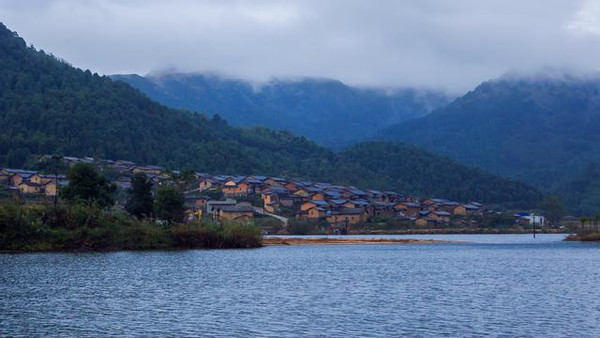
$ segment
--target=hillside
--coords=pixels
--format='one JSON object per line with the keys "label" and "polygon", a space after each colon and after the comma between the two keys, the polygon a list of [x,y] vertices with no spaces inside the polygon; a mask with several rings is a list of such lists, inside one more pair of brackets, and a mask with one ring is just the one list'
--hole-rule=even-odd
{"label": "hillside", "polygon": [[113,82],[110,78],[74,68],[52,56],[27,46],[25,41],[1,25],[0,37],[0,165],[20,167],[34,154],[60,153],[66,155],[103,157],[109,159],[123,159],[181,169],[191,168],[212,173],[277,175],[293,178],[301,178],[353,184],[358,186],[394,190],[423,196],[427,195],[462,200],[477,200],[488,203],[507,203],[530,206],[540,198],[539,193],[530,187],[457,164],[449,160],[415,148],[387,143],[371,143],[361,144],[340,153],[335,153],[301,137],[262,128],[244,129],[230,127],[225,121],[217,117],[209,119],[202,115],[170,109],[152,101],[136,90],[121,82]]}
{"label": "hillside", "polygon": [[584,170],[579,173],[572,179],[564,183],[556,190],[556,194],[560,196],[568,207],[569,206],[570,211],[577,215],[581,215],[592,216],[597,215],[600,209],[600,174],[595,164],[591,163]]}
{"label": "hillside", "polygon": [[251,83],[241,80],[227,79],[213,75],[195,74],[165,74],[163,75],[142,77],[138,75],[112,75],[113,79],[121,80],[140,90],[154,100],[171,107],[201,112],[210,116],[217,114],[235,126],[263,126],[280,130],[287,130],[315,141],[320,144],[337,149],[354,142],[371,137],[379,130],[393,124],[426,115],[432,110],[449,102],[449,97],[439,92],[408,89],[389,92],[379,89],[367,89],[348,86],[338,81],[325,79],[273,80],[256,88]]}
{"label": "hillside", "polygon": [[564,75],[558,76],[526,77],[511,77],[483,83],[471,92],[427,116],[386,129],[381,135],[385,139],[399,140],[424,147],[449,156],[459,162],[480,167],[493,173],[512,177],[548,190],[553,190],[582,170],[591,162],[598,162],[600,158],[600,86],[600,79]]}

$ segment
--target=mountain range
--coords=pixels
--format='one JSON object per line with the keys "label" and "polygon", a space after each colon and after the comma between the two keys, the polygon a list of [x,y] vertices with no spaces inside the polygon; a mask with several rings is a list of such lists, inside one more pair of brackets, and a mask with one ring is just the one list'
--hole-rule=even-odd
{"label": "mountain range", "polygon": [[166,73],[159,75],[151,75],[143,77],[138,75],[112,75],[111,78],[123,81],[144,93],[154,100],[170,107],[200,112],[211,116],[217,114],[235,126],[262,126],[279,130],[286,130],[306,137],[322,145],[335,149],[339,149],[358,141],[374,137],[378,131],[393,124],[420,117],[448,103],[451,97],[441,92],[429,90],[407,89],[384,90],[386,89],[352,87],[336,80],[312,78],[288,79],[274,79],[266,83],[255,85],[248,81],[207,74]]}
{"label": "mountain range", "polygon": [[57,154],[131,160],[140,163],[161,165],[174,169],[193,169],[212,173],[278,175],[291,178],[319,180],[370,188],[393,190],[406,194],[442,197],[463,201],[476,200],[486,203],[502,203],[516,207],[533,206],[542,198],[539,191],[522,183],[489,174],[479,169],[461,165],[449,159],[415,147],[387,142],[373,142],[361,143],[339,152],[324,148],[305,138],[283,131],[275,131],[265,128],[234,128],[218,115],[210,118],[205,115],[169,108],[153,101],[129,85],[85,70],[77,69],[55,57],[27,45],[17,34],[0,25],[0,165],[19,167],[27,166],[41,154]]}
{"label": "mountain range", "polygon": [[545,76],[512,76],[482,83],[472,91],[424,117],[390,127],[381,133],[380,137],[384,139],[397,140],[421,146],[436,152],[444,154],[462,163],[477,166],[496,174],[508,176],[534,185],[548,191],[552,191],[582,171],[590,162],[600,162],[600,77],[591,76],[587,77],[564,74]]}

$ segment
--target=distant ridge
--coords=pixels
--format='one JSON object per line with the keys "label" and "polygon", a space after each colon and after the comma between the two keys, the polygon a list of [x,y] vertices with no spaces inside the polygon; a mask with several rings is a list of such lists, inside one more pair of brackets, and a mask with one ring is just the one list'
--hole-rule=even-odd
{"label": "distant ridge", "polygon": [[556,188],[576,174],[584,170],[590,162],[600,163],[600,84],[600,77],[572,75],[559,72],[550,72],[541,76],[507,76],[500,79],[483,83],[474,90],[427,116],[390,127],[379,134],[381,138],[411,143],[445,154],[462,163],[478,166],[493,173],[510,176],[548,190]]}
{"label": "distant ridge", "polygon": [[348,144],[372,137],[376,131],[396,123],[426,115],[432,110],[446,104],[451,99],[448,95],[434,91],[411,89],[388,91],[381,89],[351,87],[337,80],[318,78],[274,79],[257,87],[251,83],[240,79],[232,79],[210,74],[163,73],[143,77],[138,75],[111,75],[113,79],[123,81],[138,89],[153,99],[170,107],[202,112],[210,116],[217,114],[236,126],[264,126],[275,129],[290,131],[332,148],[339,149]]}

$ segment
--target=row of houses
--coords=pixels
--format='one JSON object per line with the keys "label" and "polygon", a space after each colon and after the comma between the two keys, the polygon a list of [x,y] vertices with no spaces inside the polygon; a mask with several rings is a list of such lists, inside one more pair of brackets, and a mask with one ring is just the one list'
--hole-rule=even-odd
{"label": "row of houses", "polygon": [[[237,203],[236,199],[244,198],[250,195],[261,200],[264,211],[269,213],[313,221],[325,221],[332,225],[352,225],[381,218],[389,218],[412,221],[419,226],[449,223],[452,215],[477,215],[483,212],[482,204],[475,202],[462,203],[443,199],[421,199],[392,191],[374,190],[319,182],[292,180],[279,177],[254,175],[250,176],[228,175],[212,175],[197,172],[193,174],[193,182],[187,189],[185,206],[188,219],[197,219],[204,216],[229,220],[250,220],[256,212],[256,207],[246,203]],[[166,170],[162,167],[150,165],[139,165],[130,161],[96,160],[88,157],[82,158],[66,156],[62,159],[70,166],[80,163],[87,163],[109,169],[114,175],[112,181],[120,188],[126,190],[131,186],[131,176],[137,173],[144,173],[155,185],[180,183],[173,178],[181,172]],[[2,169],[0,173],[0,182],[4,181],[10,187],[27,194],[44,194],[48,196],[55,196],[59,188],[68,183],[63,175],[49,175],[27,170],[13,169]],[[216,201],[207,196],[207,191],[217,191],[222,193],[226,199],[222,201]]]}
{"label": "row of houses", "polygon": [[34,171],[18,169],[0,169],[0,184],[4,185],[10,189],[19,191],[25,194],[37,194],[49,196],[56,196],[60,187],[61,187],[69,183],[64,175],[54,174],[45,174]]}

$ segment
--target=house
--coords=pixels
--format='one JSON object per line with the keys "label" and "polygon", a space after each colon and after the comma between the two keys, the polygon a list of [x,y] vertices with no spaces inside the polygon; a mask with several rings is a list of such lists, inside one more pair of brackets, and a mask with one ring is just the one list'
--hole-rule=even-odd
{"label": "house", "polygon": [[433,213],[435,216],[436,220],[440,223],[450,223],[451,218],[451,214],[449,212],[445,211],[434,211]]}
{"label": "house", "polygon": [[19,184],[25,180],[29,180],[33,175],[37,173],[36,171],[23,170],[19,169],[4,169],[4,171],[8,174],[9,178],[8,180],[9,186],[14,187],[18,187]]}
{"label": "house", "polygon": [[229,199],[229,198],[223,201],[208,201],[205,203],[206,209],[206,213],[207,215],[211,215],[214,213],[212,212],[217,212],[218,210],[224,206],[229,206],[238,204],[236,203],[238,202],[234,199]]}
{"label": "house", "polygon": [[332,208],[343,208],[347,201],[346,199],[333,199],[329,201],[329,205],[330,204]]}
{"label": "house", "polygon": [[394,204],[393,208],[398,212],[403,211],[406,218],[407,217],[412,218],[416,218],[420,217],[421,206],[419,203],[409,202],[400,202],[402,203],[398,203]]}
{"label": "house", "polygon": [[259,180],[252,178],[247,178],[243,181],[248,185],[248,193],[255,193],[260,192],[262,185],[263,187],[263,182]]}
{"label": "house", "polygon": [[364,213],[364,209],[360,208],[344,208],[342,209],[334,210],[329,213],[326,218],[328,223],[333,224],[345,224],[352,225],[360,223],[362,221]]}
{"label": "house", "polygon": [[37,173],[30,177],[30,181],[34,183],[43,184],[45,184],[51,181],[57,181],[65,180],[67,176],[63,175],[45,174],[41,174]]}
{"label": "house", "polygon": [[349,194],[350,196],[348,197],[355,199],[364,199],[368,197],[368,194],[362,190],[354,187],[350,187],[346,189],[347,194],[343,194],[344,197]]}
{"label": "house", "polygon": [[312,200],[319,200],[323,201],[327,198],[325,198],[325,194],[321,192],[319,192],[311,195],[310,198]]}
{"label": "house", "polygon": [[350,200],[343,204],[345,205],[342,205],[346,208],[365,208],[369,206],[370,204],[370,203],[364,200],[356,199],[358,200]]}
{"label": "house", "polygon": [[270,177],[265,180],[264,181],[265,184],[269,186],[283,186],[286,182],[286,180],[282,178],[276,177]]}
{"label": "house", "polygon": [[199,182],[198,189],[200,191],[202,191],[210,189],[214,187],[218,187],[219,183],[218,181],[212,178],[205,178]]}
{"label": "house", "polygon": [[133,166],[131,169],[134,174],[136,173],[140,173],[158,175],[159,175],[166,170],[162,167],[156,166]]}
{"label": "house", "polygon": [[56,196],[58,193],[59,189],[67,185],[68,185],[69,181],[65,179],[59,179],[58,182],[54,180],[49,181],[44,184],[43,183],[44,188],[44,192],[46,196]]}
{"label": "house", "polygon": [[373,216],[392,216],[396,213],[393,207],[393,204],[390,204],[382,202],[374,202],[370,207],[370,214]]}
{"label": "house", "polygon": [[470,203],[466,205],[465,206],[467,214],[468,215],[479,215],[481,214],[483,210],[481,204],[477,205]]}
{"label": "house", "polygon": [[300,188],[294,192],[294,195],[300,196],[305,198],[310,196],[311,194],[304,188]]}
{"label": "house", "polygon": [[292,196],[285,194],[279,196],[279,203],[281,206],[290,207],[291,207],[296,203],[297,199]]}
{"label": "house", "polygon": [[302,184],[298,183],[300,182],[295,182],[291,181],[286,183],[285,182],[284,187],[285,187],[289,190],[293,192],[297,191],[301,186],[302,188]]}
{"label": "house", "polygon": [[17,186],[19,190],[19,191],[25,194],[32,194],[45,193],[44,186],[44,185],[38,183],[34,183],[28,180],[24,180]]}
{"label": "house", "polygon": [[386,202],[384,193],[378,190],[368,190],[367,193],[369,197],[372,201],[382,202]]}
{"label": "house", "polygon": [[318,219],[323,218],[327,216],[327,211],[325,208],[317,207],[312,207],[312,208],[305,210],[301,210],[296,213],[296,218],[311,219]]}
{"label": "house", "polygon": [[432,226],[436,225],[436,220],[432,218],[424,217],[419,217],[419,218],[415,220],[415,225],[420,226],[418,227]]}
{"label": "house", "polygon": [[446,201],[439,204],[437,204],[437,208],[434,210],[449,212],[449,213],[453,213],[454,209],[459,205],[459,203],[452,201]]}
{"label": "house", "polygon": [[190,205],[189,206],[199,210],[203,209],[207,205],[206,204],[210,199],[210,197],[202,195],[195,194],[185,195],[185,201],[186,205]]}
{"label": "house", "polygon": [[447,212],[443,211],[436,211],[424,210],[420,212],[420,216],[426,218],[435,220],[438,223],[449,223],[451,214]]}
{"label": "house", "polygon": [[521,225],[530,225],[545,226],[545,217],[543,216],[526,213],[517,213],[512,216],[516,217],[516,222]]}
{"label": "house", "polygon": [[249,187],[247,183],[243,182],[241,182],[231,185],[227,183],[231,182],[232,181],[230,180],[223,186],[222,191],[226,196],[243,196],[247,195],[249,191]]}
{"label": "house", "polygon": [[323,192],[324,198],[328,200],[335,199],[342,199],[342,193],[340,190],[334,189],[328,189]]}
{"label": "house", "polygon": [[310,209],[315,207],[319,207],[325,209],[329,209],[330,205],[327,202],[319,200],[311,200],[301,205],[300,208],[301,211],[306,211]]}
{"label": "house", "polygon": [[268,188],[264,189],[261,193],[263,201],[264,206],[274,203],[279,203],[280,197],[288,195],[289,192],[288,189],[282,186],[269,186]]}
{"label": "house", "polygon": [[241,221],[248,222],[252,220],[254,211],[252,206],[248,204],[241,203],[234,205],[224,205],[219,208],[217,212],[218,218],[223,220],[232,221]]}

